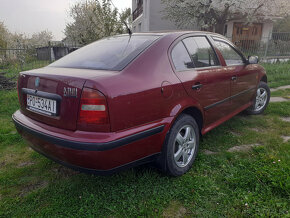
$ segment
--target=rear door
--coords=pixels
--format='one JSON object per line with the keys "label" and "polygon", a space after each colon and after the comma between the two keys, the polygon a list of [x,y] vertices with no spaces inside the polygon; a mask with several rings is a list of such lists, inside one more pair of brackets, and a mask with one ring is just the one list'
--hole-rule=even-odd
{"label": "rear door", "polygon": [[248,103],[253,99],[255,93],[257,82],[257,78],[258,74],[256,70],[257,65],[247,65],[246,60],[240,52],[229,42],[218,37],[213,37],[215,44],[216,48],[220,51],[223,57],[226,64],[226,68],[227,72],[231,75],[231,106],[233,111]]}
{"label": "rear door", "polygon": [[206,36],[202,35],[194,36],[185,37],[174,45],[171,53],[172,59],[176,74],[183,84],[184,87],[188,94],[199,102],[205,111],[205,125],[208,125],[220,119],[229,113],[229,101],[224,101],[230,97],[230,75],[226,73],[220,63],[210,42]]}

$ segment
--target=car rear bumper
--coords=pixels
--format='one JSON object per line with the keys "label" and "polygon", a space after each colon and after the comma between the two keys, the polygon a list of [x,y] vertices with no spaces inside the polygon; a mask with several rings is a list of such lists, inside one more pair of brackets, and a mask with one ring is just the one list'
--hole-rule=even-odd
{"label": "car rear bumper", "polygon": [[22,137],[28,141],[33,149],[47,157],[63,165],[79,170],[91,173],[113,172],[121,168],[149,161],[161,152],[162,145],[170,124],[172,118],[166,118],[153,123],[124,131],[111,133],[97,133],[78,131],[69,131],[56,128],[40,123],[25,116],[19,110],[13,114],[12,118],[15,124],[17,130]]}

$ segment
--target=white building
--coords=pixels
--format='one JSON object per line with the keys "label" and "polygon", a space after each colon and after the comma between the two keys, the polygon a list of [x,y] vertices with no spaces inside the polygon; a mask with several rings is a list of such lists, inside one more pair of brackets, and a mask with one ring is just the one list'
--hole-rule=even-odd
{"label": "white building", "polygon": [[164,8],[162,4],[161,5],[161,0],[132,0],[133,21],[132,25],[133,29],[133,32],[140,32],[159,31],[172,30],[176,30],[178,29],[176,25],[170,21],[164,18],[164,14],[162,12]]}
{"label": "white building", "polygon": [[[165,18],[164,11],[163,13],[164,7],[160,0],[132,0],[133,21],[132,25],[133,29],[133,32],[144,32],[155,31],[176,30],[180,29],[173,22]],[[235,43],[245,39],[255,41],[267,41],[273,29],[273,20],[266,20],[262,22],[259,22],[248,25],[239,20],[235,21],[231,21],[225,24],[224,35]],[[196,27],[196,28],[192,30],[199,30],[200,28]]]}

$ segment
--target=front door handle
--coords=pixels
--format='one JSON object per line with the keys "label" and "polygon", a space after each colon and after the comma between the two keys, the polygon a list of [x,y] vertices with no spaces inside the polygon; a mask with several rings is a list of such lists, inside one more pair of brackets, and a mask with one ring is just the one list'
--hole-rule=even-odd
{"label": "front door handle", "polygon": [[232,81],[236,81],[237,80],[237,76],[232,76],[231,79]]}
{"label": "front door handle", "polygon": [[199,83],[197,83],[197,84],[192,86],[192,89],[195,90],[199,90],[203,85]]}

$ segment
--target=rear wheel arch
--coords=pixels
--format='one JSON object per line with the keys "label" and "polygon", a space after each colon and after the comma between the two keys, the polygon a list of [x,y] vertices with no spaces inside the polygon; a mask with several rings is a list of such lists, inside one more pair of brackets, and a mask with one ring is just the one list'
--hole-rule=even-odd
{"label": "rear wheel arch", "polygon": [[260,81],[262,81],[266,83],[267,83],[267,76],[265,74],[261,79]]}
{"label": "rear wheel arch", "polygon": [[166,143],[168,142],[170,130],[182,115],[188,115],[192,117],[195,121],[198,127],[199,134],[200,134],[198,137],[200,137],[203,125],[203,121],[204,119],[202,111],[195,106],[189,106],[187,107],[181,108],[179,112],[175,114],[175,118],[174,119],[170,125],[170,127],[167,133],[166,134],[161,150],[161,155],[157,158],[155,162],[160,169],[164,172],[168,171],[167,170],[167,167],[165,162],[165,158],[164,156],[166,152]]}
{"label": "rear wheel arch", "polygon": [[[197,120],[201,121],[199,116],[200,111],[193,107],[191,108],[187,108],[176,116],[176,119],[172,123],[172,125],[170,129],[167,133],[163,144],[160,156],[156,159],[156,163],[159,169],[168,175],[175,176],[180,176],[187,172],[191,167],[196,157],[199,145],[200,132],[200,128]],[[187,163],[183,166],[176,165],[176,159],[175,155],[176,149],[175,141],[180,128],[180,126],[182,131],[183,126],[187,128],[191,127],[193,132],[194,132],[192,140],[194,144],[193,150],[187,151],[191,147],[183,147],[189,145],[183,144],[190,141],[183,141],[182,144],[179,144],[178,147],[182,147],[183,146],[182,150],[187,154],[187,157],[190,153],[190,158]],[[185,157],[183,155],[183,162]],[[175,164],[174,162],[175,159]]]}
{"label": "rear wheel arch", "polygon": [[195,120],[199,128],[200,133],[203,127],[203,123],[204,121],[202,113],[198,108],[194,107],[189,107],[185,109],[177,116],[180,116],[182,114],[187,114],[193,117]]}

